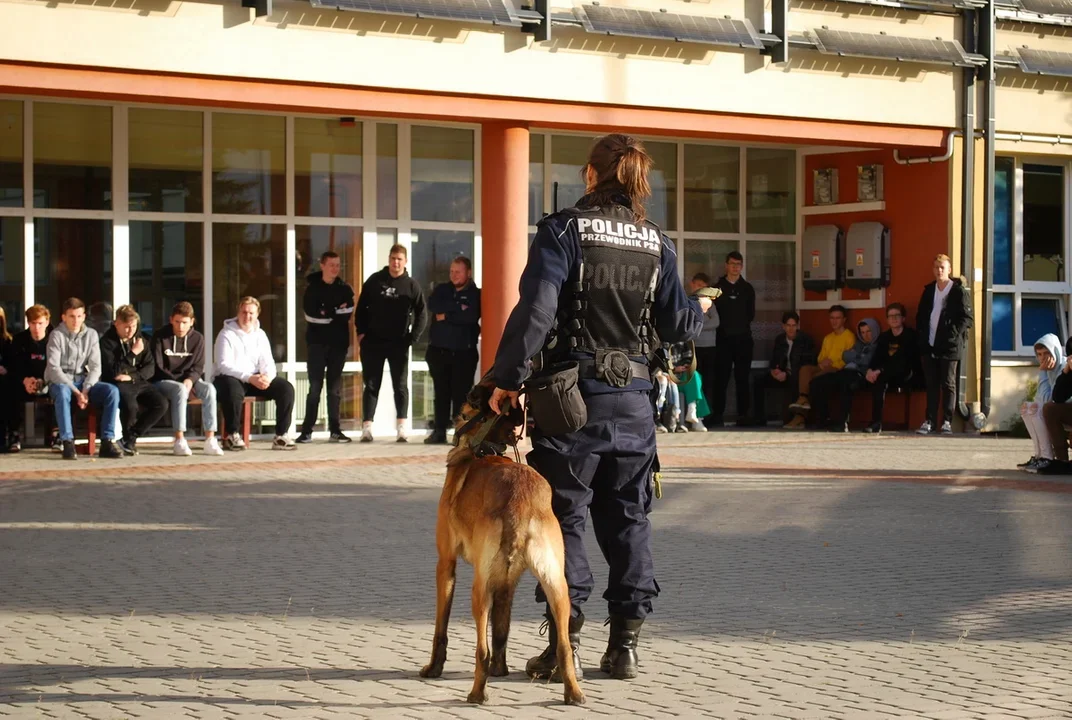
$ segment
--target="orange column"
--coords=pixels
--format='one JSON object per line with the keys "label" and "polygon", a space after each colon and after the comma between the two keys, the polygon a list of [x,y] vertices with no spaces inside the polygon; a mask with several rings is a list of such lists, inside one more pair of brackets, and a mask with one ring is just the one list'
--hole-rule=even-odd
{"label": "orange column", "polygon": [[486,372],[492,365],[505,324],[518,299],[518,283],[527,258],[528,244],[528,188],[529,132],[527,124],[485,123],[482,130],[482,228],[482,316],[481,373]]}

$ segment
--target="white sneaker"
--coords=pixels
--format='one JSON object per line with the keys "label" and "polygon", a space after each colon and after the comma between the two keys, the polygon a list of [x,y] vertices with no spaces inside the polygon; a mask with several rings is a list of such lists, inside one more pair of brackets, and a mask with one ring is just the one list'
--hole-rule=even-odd
{"label": "white sneaker", "polygon": [[188,444],[187,440],[184,438],[176,439],[173,444],[173,455],[178,456],[192,456],[192,451]]}
{"label": "white sneaker", "polygon": [[288,435],[277,435],[273,441],[272,450],[291,451],[296,449],[296,444]]}
{"label": "white sneaker", "polygon": [[215,436],[213,436],[205,440],[203,451],[204,454],[210,456],[220,456],[224,455],[224,452]]}
{"label": "white sneaker", "polygon": [[408,443],[408,438],[405,427],[401,425],[397,427],[397,432],[396,443]]}
{"label": "white sneaker", "polygon": [[953,433],[950,421],[946,420],[943,423],[939,432],[943,435],[952,435]]}
{"label": "white sneaker", "polygon": [[223,447],[228,450],[235,451],[242,451],[246,450],[246,445],[240,433],[235,432],[224,438]]}
{"label": "white sneaker", "polygon": [[922,435],[926,435],[932,433],[932,424],[928,421],[924,421],[916,432],[917,434]]}
{"label": "white sneaker", "polygon": [[360,442],[365,443],[369,443],[373,442],[373,437],[371,425],[363,427],[361,438],[360,437]]}

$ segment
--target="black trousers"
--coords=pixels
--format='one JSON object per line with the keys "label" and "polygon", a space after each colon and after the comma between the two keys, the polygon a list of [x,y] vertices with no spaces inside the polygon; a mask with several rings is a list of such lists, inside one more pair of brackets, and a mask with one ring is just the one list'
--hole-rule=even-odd
{"label": "black trousers", "polygon": [[940,359],[930,356],[923,356],[922,363],[927,393],[927,419],[934,428],[938,425],[938,418],[937,411],[940,400],[943,410],[943,420],[952,422],[956,397],[956,385],[959,360]]}
{"label": "black trousers", "polygon": [[[577,616],[595,586],[585,547],[586,521],[590,511],[597,543],[609,567],[608,587],[604,594],[610,613],[628,618],[645,618],[652,610],[652,600],[659,594],[651,550],[651,527],[648,518],[653,495],[652,470],[655,454],[655,432],[649,393],[642,391],[629,391],[584,397],[588,412],[588,423],[578,432],[552,437],[542,436],[537,429],[532,438],[533,448],[526,461],[547,479],[552,489],[552,508],[560,523],[565,547],[565,571],[573,616]],[[547,602],[540,586],[536,592],[537,602]]]}
{"label": "black trousers", "polygon": [[405,342],[385,343],[366,340],[360,344],[364,390],[363,391],[362,415],[363,421],[372,421],[375,415],[383,374],[383,367],[385,360],[389,365],[392,381],[396,411],[396,419],[408,418],[409,406],[408,376],[409,346]]}
{"label": "black trousers", "polygon": [[888,375],[883,371],[872,386],[872,423],[882,423],[884,410],[884,402],[886,393],[889,388],[909,388],[912,378],[912,371],[904,375]]}
{"label": "black trousers", "polygon": [[835,424],[842,424],[848,421],[852,405],[853,393],[865,384],[866,380],[862,374],[855,370],[843,369],[836,372],[816,376],[811,382],[809,388],[809,398],[812,409],[814,422],[822,424],[830,417],[830,402],[836,395],[839,405],[839,412],[837,417],[833,418]]}
{"label": "black trousers", "polygon": [[702,393],[709,407],[713,409],[717,393],[716,382],[718,371],[717,349],[713,347],[696,347],[697,370],[701,376],[701,387]]}
{"label": "black trousers", "polygon": [[778,419],[784,422],[788,404],[797,397],[798,377],[794,374],[789,374],[785,381],[779,381],[770,375],[769,370],[763,370],[764,374],[756,376],[752,383],[752,419],[757,423],[766,424],[767,418],[766,400],[768,395],[774,395],[777,401]]}
{"label": "black trousers", "polygon": [[119,410],[124,440],[140,437],[159,422],[168,411],[169,404],[167,398],[153,385],[143,382],[115,382],[120,397]]}
{"label": "black trousers", "polygon": [[308,344],[308,352],[307,369],[310,386],[306,401],[305,414],[301,432],[311,433],[319,411],[319,402],[324,383],[326,367],[328,424],[331,433],[341,433],[340,413],[342,385],[342,374],[348,348],[344,346],[320,344]]}
{"label": "black trousers", "polygon": [[749,418],[750,398],[748,382],[749,378],[754,344],[751,335],[740,335],[736,336],[720,336],[716,350],[715,384],[714,401],[711,405],[711,420],[717,422],[722,420],[725,412],[727,389],[731,372],[735,381],[737,412],[738,419],[743,420]]}
{"label": "black trousers", "polygon": [[262,390],[231,376],[219,376],[213,381],[217,391],[217,399],[223,415],[227,433],[241,432],[241,416],[243,403],[246,396],[271,399],[276,403],[277,420],[275,434],[282,435],[287,433],[291,425],[294,405],[294,387],[282,377],[275,377],[267,389]]}
{"label": "black trousers", "polygon": [[437,347],[429,347],[426,353],[426,358],[434,387],[434,429],[438,432],[444,432],[453,425],[453,419],[460,414],[468,392],[473,387],[478,358],[477,349],[453,350]]}

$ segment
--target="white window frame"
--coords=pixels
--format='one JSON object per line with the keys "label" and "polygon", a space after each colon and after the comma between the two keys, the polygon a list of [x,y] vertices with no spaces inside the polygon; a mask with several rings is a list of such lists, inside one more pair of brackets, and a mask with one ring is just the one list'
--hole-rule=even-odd
{"label": "white window frame", "polygon": [[[1048,156],[1026,155],[1008,155],[1003,153],[1001,157],[1011,157],[1014,162],[1012,196],[1012,248],[1013,284],[994,284],[993,294],[1013,295],[1014,350],[992,351],[992,357],[1006,359],[1023,357],[1034,358],[1034,344],[1024,344],[1022,336],[1022,307],[1024,299],[1056,299],[1059,304],[1058,320],[1062,338],[1068,337],[1069,317],[1069,301],[1072,294],[1072,267],[1068,264],[1072,256],[1072,212],[1072,160]],[[1065,282],[1028,282],[1023,279],[1024,236],[1023,231],[1023,168],[1024,164],[1057,167],[1063,168],[1063,213],[1062,224]]]}

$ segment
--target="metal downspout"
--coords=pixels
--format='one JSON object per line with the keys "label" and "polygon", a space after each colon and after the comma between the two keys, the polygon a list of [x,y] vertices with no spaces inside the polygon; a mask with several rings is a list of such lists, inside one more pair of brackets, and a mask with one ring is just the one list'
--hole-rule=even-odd
{"label": "metal downspout", "polygon": [[[961,224],[961,268],[970,283],[972,279],[970,275],[974,266],[974,257],[973,246],[974,242],[975,108],[976,99],[975,88],[975,69],[967,68],[962,71],[963,137]],[[972,53],[976,52],[976,34],[977,12],[970,9],[963,12],[962,38],[965,50]],[[966,399],[968,381],[965,362],[960,362],[957,386],[958,410],[962,418],[968,420],[971,414]]]}
{"label": "metal downspout", "polygon": [[995,39],[996,21],[994,0],[987,0],[986,8],[982,11],[980,33],[980,50],[986,57],[987,61],[984,67],[985,81],[986,122],[984,143],[985,157],[984,181],[985,187],[983,222],[983,272],[984,290],[982,315],[977,326],[981,335],[982,344],[981,353],[981,418],[977,418],[976,424],[981,428],[991,411],[992,332],[991,328],[993,289],[995,182],[996,111],[995,106],[996,85],[995,78]]}

